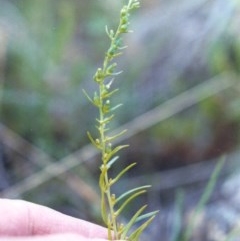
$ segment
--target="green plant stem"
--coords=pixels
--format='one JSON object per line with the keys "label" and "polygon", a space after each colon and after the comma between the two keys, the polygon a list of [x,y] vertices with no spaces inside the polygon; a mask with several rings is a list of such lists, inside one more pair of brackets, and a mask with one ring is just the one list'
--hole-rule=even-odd
{"label": "green plant stem", "polygon": [[[104,172],[104,178],[105,182],[106,190],[102,191],[102,198],[101,196],[102,202],[106,202],[105,198],[106,196],[109,212],[110,212],[107,218],[107,224],[108,228],[113,230],[114,236],[113,238],[111,232],[109,232],[110,237],[107,237],[111,240],[118,238],[117,236],[118,232],[116,219],[115,218],[115,213],[114,208],[112,204],[112,200],[111,195],[112,197],[109,180],[108,173],[107,168],[108,170],[107,163],[108,161],[106,157],[106,145],[111,143],[106,143],[106,134],[105,127],[106,129],[106,124],[104,123],[105,115],[103,111],[104,105],[104,101],[102,97],[104,93],[105,87],[105,85],[103,81],[102,81],[99,86],[99,102],[100,100],[99,107],[99,118],[100,122],[99,129],[100,134],[101,152],[103,169],[107,171]],[[105,56],[103,71],[105,74],[108,64],[109,66],[109,58]]]}
{"label": "green plant stem", "polygon": [[[112,147],[112,141],[124,134],[125,130],[112,136],[108,136],[109,125],[114,116],[112,112],[122,104],[112,107],[110,101],[110,97],[118,91],[118,89],[111,90],[111,86],[116,75],[120,74],[120,72],[115,72],[117,64],[113,60],[117,57],[122,54],[122,50],[127,47],[121,45],[121,35],[130,32],[128,28],[130,23],[129,19],[131,10],[138,8],[140,4],[138,0],[128,0],[128,4],[124,5],[120,13],[120,20],[116,31],[105,29],[110,40],[110,46],[105,54],[102,66],[102,68],[98,68],[94,76],[94,80],[98,85],[98,91],[94,93],[94,97],[92,99],[84,90],[84,93],[91,103],[99,109],[99,119],[97,119],[97,127],[99,134],[99,138],[95,139],[92,136],[88,131],[89,138],[93,145],[101,151],[101,159],[102,163],[100,167],[101,172],[99,179],[99,185],[101,193],[101,210],[102,218],[108,229],[108,240],[126,239],[130,241],[138,241],[140,235],[145,228],[153,219],[157,212],[142,214],[142,211],[146,208],[140,208],[135,214],[131,220],[126,226],[119,222],[119,215],[132,200],[145,193],[148,186],[144,186],[128,190],[118,198],[112,192],[111,188],[127,171],[133,167],[136,163],[130,164],[118,173],[114,178],[110,178],[108,172],[111,167],[118,159],[117,153],[128,145],[119,145],[113,148]],[[140,227],[135,230],[132,234],[128,235],[131,228],[135,223],[143,219],[148,219]]]}
{"label": "green plant stem", "polygon": [[[100,138],[101,148],[101,152],[103,167],[101,167],[105,170],[104,175],[105,186],[107,187],[106,190],[101,192],[103,196],[101,197],[102,201],[103,202],[107,201],[108,208],[109,210],[109,214],[107,218],[107,222],[108,228],[112,228],[114,235],[114,237],[109,237],[110,240],[118,238],[118,227],[115,213],[114,206],[112,199],[112,195],[109,180],[107,169],[107,163],[108,161],[106,155],[106,144],[111,145],[111,143],[106,143],[106,130],[105,132],[106,124],[104,123],[105,115],[103,110],[104,108],[104,98],[103,100],[104,92],[106,87],[104,82],[104,78],[99,84],[99,118],[100,122],[99,126]],[[114,36],[111,39],[110,47],[106,55],[105,56],[102,68],[102,72],[104,76],[108,76],[107,71],[113,57],[109,54],[111,49],[113,49],[116,45],[117,40],[120,39],[120,35],[123,33],[120,31],[122,24],[121,19]],[[128,11],[129,10],[132,3],[132,0],[130,0],[127,6]]]}

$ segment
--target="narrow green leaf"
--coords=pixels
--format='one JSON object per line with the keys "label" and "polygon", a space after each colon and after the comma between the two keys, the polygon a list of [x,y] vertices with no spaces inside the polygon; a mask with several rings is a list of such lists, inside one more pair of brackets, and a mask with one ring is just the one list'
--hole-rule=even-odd
{"label": "narrow green leaf", "polygon": [[123,135],[128,131],[126,130],[124,130],[119,133],[115,135],[111,136],[107,136],[105,140],[106,142],[110,142],[119,137]]}
{"label": "narrow green leaf", "polygon": [[119,156],[116,156],[114,157],[109,161],[107,165],[108,169],[119,159]]}
{"label": "narrow green leaf", "polygon": [[118,216],[130,202],[138,196],[142,195],[142,194],[146,193],[146,190],[142,190],[133,194],[125,201],[124,202],[116,212],[116,214],[115,212],[116,216]]}
{"label": "narrow green leaf", "polygon": [[113,55],[114,58],[119,56],[122,55],[122,52],[119,52]]}
{"label": "narrow green leaf", "polygon": [[156,217],[154,216],[153,216],[150,218],[145,222],[138,228],[133,232],[131,234],[129,237],[129,240],[134,241],[138,241],[139,239],[139,237],[142,233],[148,226],[153,220]]}
{"label": "narrow green leaf", "polygon": [[94,139],[90,133],[91,132],[87,132],[88,138],[89,138],[91,142],[96,148],[101,149],[101,146],[99,142],[98,144],[96,140],[94,140]]}
{"label": "narrow green leaf", "polygon": [[171,232],[170,241],[178,241],[180,238],[181,233],[182,229],[183,212],[184,200],[184,193],[181,189],[177,191],[175,199],[175,205],[173,213],[174,213],[173,222]]}
{"label": "narrow green leaf", "polygon": [[120,145],[116,147],[111,151],[111,156],[112,156],[121,150],[125,148],[129,147],[129,145]]}
{"label": "narrow green leaf", "polygon": [[105,27],[105,30],[111,41],[112,40],[113,40],[114,35],[114,31],[112,30],[109,31],[108,28],[107,24]]}
{"label": "narrow green leaf", "polygon": [[117,92],[118,92],[119,89],[114,89],[113,91],[104,93],[105,94],[101,97],[104,99],[111,97],[111,96]]}
{"label": "narrow green leaf", "polygon": [[123,50],[129,47],[126,45],[118,48],[120,49],[118,50]]}
{"label": "narrow green leaf", "polygon": [[113,113],[112,115],[111,115],[108,117],[106,117],[102,120],[96,119],[99,124],[106,124],[110,122],[114,117]]}
{"label": "narrow green leaf", "polygon": [[111,76],[114,72],[117,66],[117,63],[115,62],[111,64],[107,67],[105,74],[106,73],[107,76]]}
{"label": "narrow green leaf", "polygon": [[125,239],[127,236],[127,234],[133,225],[136,221],[136,220],[142,212],[146,209],[147,205],[145,205],[141,207],[134,215],[123,229],[121,236],[121,238]]}
{"label": "narrow green leaf", "polygon": [[105,128],[101,125],[102,126],[98,125],[100,126],[95,126],[96,128],[99,132],[99,134],[102,130],[105,134],[105,132],[109,131],[109,128],[106,128],[105,126]]}
{"label": "narrow green leaf", "polygon": [[201,198],[197,205],[190,224],[185,232],[183,237],[183,241],[187,241],[189,240],[191,236],[196,222],[197,216],[201,211],[202,210],[209,199],[212,193],[219,176],[221,172],[223,166],[225,162],[225,158],[226,157],[222,158],[216,166],[205,189]]}
{"label": "narrow green leaf", "polygon": [[107,156],[105,156],[105,160],[107,160],[107,162],[119,151],[124,148],[128,147],[128,145],[121,145],[114,148],[114,149],[107,153],[106,152]]}
{"label": "narrow green leaf", "polygon": [[136,223],[143,220],[153,216],[157,216],[155,215],[159,213],[158,209],[157,211],[150,212],[142,215],[137,218],[135,222]]}
{"label": "narrow green leaf", "polygon": [[118,202],[129,195],[137,191],[149,188],[152,186],[150,185],[146,185],[144,186],[139,187],[135,188],[134,188],[126,192],[121,195],[116,199],[116,204]]}
{"label": "narrow green leaf", "polygon": [[133,163],[129,165],[120,172],[115,178],[111,180],[110,185],[112,185],[118,181],[122,176],[123,175],[130,169],[137,164],[135,163]]}
{"label": "narrow green leaf", "polygon": [[[108,90],[110,89],[115,79],[113,78],[105,85]],[[117,91],[119,90],[117,89],[116,89]]]}
{"label": "narrow green leaf", "polygon": [[120,72],[111,73],[111,76],[116,76],[121,74],[122,73],[124,72],[122,71],[118,71]]}
{"label": "narrow green leaf", "polygon": [[83,92],[87,99],[94,105],[95,105],[93,100],[92,99],[84,89],[82,89]]}
{"label": "narrow green leaf", "polygon": [[111,111],[114,111],[122,106],[124,104],[119,104],[111,108]]}

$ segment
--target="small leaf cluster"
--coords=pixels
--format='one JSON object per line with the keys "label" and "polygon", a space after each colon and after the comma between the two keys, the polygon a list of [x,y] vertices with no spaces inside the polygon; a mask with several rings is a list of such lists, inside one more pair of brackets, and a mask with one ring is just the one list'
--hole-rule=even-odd
{"label": "small leaf cluster", "polygon": [[[94,138],[88,131],[88,136],[91,142],[101,153],[101,161],[99,183],[101,194],[101,210],[102,218],[108,229],[108,239],[110,240],[123,239],[133,241],[139,240],[139,237],[143,231],[153,219],[157,212],[155,212],[144,214],[143,213],[147,206],[143,206],[135,213],[127,224],[124,224],[119,221],[120,216],[128,204],[137,197],[145,193],[148,186],[142,186],[127,191],[118,197],[112,192],[112,186],[129,170],[137,164],[133,163],[127,166],[114,177],[109,177],[109,171],[113,165],[119,160],[118,152],[129,145],[118,145],[113,148],[113,144],[116,139],[124,134],[127,130],[111,135],[109,133],[109,125],[114,117],[114,112],[121,104],[112,107],[111,100],[112,96],[119,90],[111,87],[115,77],[121,73],[116,71],[117,65],[114,59],[119,56],[126,47],[122,45],[122,35],[129,32],[130,16],[130,12],[135,9],[141,6],[138,0],[128,0],[128,4],[124,5],[120,13],[120,20],[116,31],[110,30],[106,27],[106,32],[110,40],[110,46],[106,52],[102,67],[98,68],[93,78],[98,85],[98,89],[91,98],[84,90],[85,95],[94,106],[96,106],[99,112],[99,117],[96,119],[97,123],[98,138]],[[132,230],[133,226],[142,219],[147,219],[133,231]]]}

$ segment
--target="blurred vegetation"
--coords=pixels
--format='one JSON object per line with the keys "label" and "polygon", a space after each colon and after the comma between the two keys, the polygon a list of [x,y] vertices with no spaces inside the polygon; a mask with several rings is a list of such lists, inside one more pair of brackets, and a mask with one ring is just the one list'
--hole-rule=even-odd
{"label": "blurred vegetation", "polygon": [[4,67],[2,75],[4,80],[4,90],[2,100],[2,111],[1,116],[2,122],[30,141],[58,158],[77,148],[85,142],[85,131],[89,124],[86,103],[81,94],[82,83],[91,77],[91,75],[101,53],[101,49],[104,44],[103,30],[107,20],[108,14],[104,14],[105,10],[100,2],[94,3],[90,0],[86,3],[73,1],[23,1],[2,2],[1,13],[3,24],[0,29],[6,37],[6,50],[6,55],[4,61]]}

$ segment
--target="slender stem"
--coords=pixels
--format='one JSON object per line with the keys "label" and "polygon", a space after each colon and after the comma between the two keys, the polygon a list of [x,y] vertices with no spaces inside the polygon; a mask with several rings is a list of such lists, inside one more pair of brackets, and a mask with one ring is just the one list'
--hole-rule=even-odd
{"label": "slender stem", "polygon": [[[107,85],[105,82],[108,77],[117,74],[113,74],[114,69],[116,65],[115,63],[112,63],[113,59],[120,54],[122,48],[119,46],[119,42],[122,42],[120,36],[124,33],[128,32],[129,19],[128,19],[130,10],[137,7],[137,5],[133,6],[134,4],[138,4],[137,0],[128,0],[128,4],[124,6],[121,12],[120,21],[115,33],[112,29],[108,34],[110,38],[110,46],[108,50],[105,55],[102,67],[98,69],[94,78],[99,85],[98,96],[96,93],[96,98],[92,102],[98,107],[99,111],[99,123],[98,127],[99,133],[99,139],[96,140],[97,147],[101,149],[102,169],[102,174],[99,183],[101,191],[102,209],[102,213],[103,219],[106,223],[108,227],[109,233],[109,240],[119,239],[119,224],[117,223],[117,219],[115,209],[115,202],[113,199],[113,195],[111,192],[111,180],[108,173],[108,163],[114,153],[109,152],[109,145],[111,144],[107,139],[107,128],[108,122],[106,122],[108,112],[112,111],[108,108],[108,103],[109,101],[105,94],[107,90]],[[105,210],[108,213],[105,216]]]}
{"label": "slender stem", "polygon": [[[100,82],[99,89],[99,114],[100,124],[99,128],[100,134],[101,149],[103,168],[107,168],[107,164],[105,159],[106,151],[106,144],[107,144],[105,140],[106,139],[105,130],[106,124],[104,124],[104,120],[105,116],[103,110],[104,102],[102,97],[103,95],[105,85],[104,83],[104,79]],[[104,201],[106,196],[107,201],[107,205],[110,213],[109,214],[109,219],[111,227],[113,230],[114,235],[114,239],[118,238],[118,234],[117,221],[115,217],[115,213],[114,206],[112,203],[112,197],[109,180],[108,174],[107,170],[104,177],[105,183],[107,187],[106,191],[102,193],[103,197],[102,198]],[[111,60],[107,53],[104,59],[103,65],[103,69],[102,70],[105,76],[106,72]],[[113,47],[120,34],[120,29],[121,23],[120,23],[114,36],[111,40],[111,43],[110,48]]]}
{"label": "slender stem", "polygon": [[[106,125],[103,121],[105,117],[103,109],[104,103],[102,96],[103,96],[104,87],[104,83],[102,81],[99,86],[99,102],[100,100],[99,107],[99,115],[100,123],[99,127],[100,135],[100,140],[102,151],[101,149],[103,168],[106,169],[107,165],[105,157],[106,153],[106,144],[107,144],[105,140],[106,138],[105,129]],[[108,174],[107,170],[105,173],[104,179],[106,187],[107,187],[105,192],[102,192],[103,197],[102,198],[105,202],[105,198],[106,196],[108,208],[110,213],[108,218],[108,222],[110,221],[111,228],[113,229],[114,235],[114,239],[117,238],[118,231],[117,230],[117,225],[116,221],[114,208],[112,204],[111,196],[111,192]],[[106,67],[108,64],[108,60],[106,59],[107,60],[103,62],[106,62]],[[109,239],[110,237],[112,241],[112,239],[110,236]]]}

